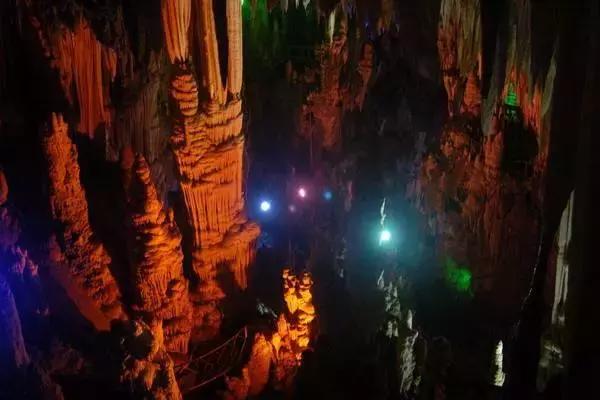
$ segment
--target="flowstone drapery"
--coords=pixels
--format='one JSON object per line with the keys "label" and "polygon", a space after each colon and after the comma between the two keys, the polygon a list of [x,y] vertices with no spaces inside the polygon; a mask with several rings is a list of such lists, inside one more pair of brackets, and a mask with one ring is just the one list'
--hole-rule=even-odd
{"label": "flowstone drapery", "polygon": [[[170,97],[175,106],[171,142],[174,151],[181,189],[193,237],[192,267],[197,281],[193,287],[191,297],[194,308],[195,338],[202,339],[213,337],[218,331],[221,319],[217,304],[225,295],[217,280],[217,266],[224,264],[228,266],[238,286],[244,290],[247,285],[247,269],[254,255],[254,242],[260,232],[258,226],[248,221],[244,213],[244,202],[242,186],[243,172],[244,138],[242,132],[242,102],[240,94],[242,85],[241,4],[238,0],[226,0],[228,52],[227,81],[224,89],[222,84],[219,53],[212,0],[162,0],[162,15],[169,59],[174,62],[175,72],[172,77]],[[197,39],[193,42],[201,56],[196,62],[199,73],[200,91],[193,74],[188,53],[188,35],[190,6],[193,14],[192,31]]]}

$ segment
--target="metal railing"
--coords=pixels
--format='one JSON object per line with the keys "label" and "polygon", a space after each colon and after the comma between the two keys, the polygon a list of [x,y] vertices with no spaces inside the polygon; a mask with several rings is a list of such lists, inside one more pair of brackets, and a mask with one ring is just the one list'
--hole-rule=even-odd
{"label": "metal railing", "polygon": [[176,374],[182,393],[186,394],[198,389],[212,382],[226,374],[240,362],[246,346],[248,335],[248,327],[244,327],[226,341],[212,350],[202,354],[198,354],[200,348],[196,347],[191,352],[190,359],[176,368]]}

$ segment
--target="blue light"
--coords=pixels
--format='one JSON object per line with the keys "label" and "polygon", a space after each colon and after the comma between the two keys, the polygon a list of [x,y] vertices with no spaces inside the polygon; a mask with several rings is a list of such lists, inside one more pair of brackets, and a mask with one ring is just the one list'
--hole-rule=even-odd
{"label": "blue light", "polygon": [[333,193],[328,189],[326,189],[323,193],[323,198],[328,201],[332,200],[333,196]]}
{"label": "blue light", "polygon": [[264,200],[260,203],[260,208],[262,212],[269,212],[271,209],[271,203],[269,202],[270,201]]}

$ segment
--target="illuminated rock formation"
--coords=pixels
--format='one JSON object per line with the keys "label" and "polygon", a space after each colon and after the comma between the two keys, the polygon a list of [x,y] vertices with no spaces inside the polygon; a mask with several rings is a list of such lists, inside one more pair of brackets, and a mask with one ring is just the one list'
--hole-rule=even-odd
{"label": "illuminated rock formation", "polygon": [[96,37],[88,21],[82,17],[77,17],[73,30],[61,23],[56,27],[46,30],[52,24],[43,24],[36,14],[47,11],[35,9],[38,5],[28,0],[27,4],[30,22],[37,33],[41,46],[52,67],[58,71],[61,85],[65,96],[70,103],[74,105],[73,90],[75,90],[79,115],[78,131],[93,137],[95,131],[101,123],[110,125],[111,118],[109,110],[108,85],[115,77],[117,68],[117,57],[115,51],[102,45]]}
{"label": "illuminated rock formation", "polygon": [[[80,181],[76,147],[69,138],[67,125],[60,114],[52,114],[49,126],[47,126],[43,143],[43,149],[48,163],[50,202],[53,218],[63,226],[60,233],[62,246],[53,261],[62,265],[55,265],[55,272],[59,277],[63,277],[62,284],[69,282],[69,287],[64,288],[78,307],[81,300],[85,302],[91,301],[96,310],[89,310],[93,313],[99,311],[108,319],[123,318],[124,314],[120,300],[120,291],[109,269],[111,259],[103,246],[94,235],[89,222],[87,201]],[[91,321],[98,328],[107,329],[106,321],[92,319]],[[76,286],[70,286],[73,281]]]}
{"label": "illuminated rock formation", "polygon": [[134,239],[131,247],[136,310],[146,319],[157,319],[162,321],[165,338],[165,345],[168,351],[186,354],[191,330],[191,308],[188,295],[188,284],[183,274],[183,255],[181,249],[181,237],[171,215],[166,214],[151,181],[149,168],[142,156],[138,156],[134,166],[134,177],[131,189],[130,199],[132,235]]}
{"label": "illuminated rock formation", "polygon": [[312,300],[312,295],[311,291],[313,283],[310,273],[304,272],[299,278],[286,268],[283,272],[284,292],[284,298],[286,305],[286,312],[281,314],[277,322],[277,332],[272,335],[271,342],[274,356],[273,383],[276,388],[284,388],[290,386],[302,359],[302,354],[310,345],[311,324],[316,315]]}
{"label": "illuminated rock formation", "polygon": [[[440,238],[438,251],[469,264],[475,275],[485,277],[476,282],[475,292],[486,292],[496,300],[500,299],[514,311],[526,289],[525,284],[514,285],[514,275],[521,274],[524,283],[537,255],[537,240],[540,224],[538,211],[543,203],[539,189],[544,183],[550,124],[549,113],[556,69],[554,56],[549,57],[539,77],[532,77],[531,23],[529,11],[519,6],[511,7],[511,17],[518,21],[505,44],[507,55],[502,64],[482,65],[481,3],[477,0],[462,1],[444,0],[441,4],[438,37],[438,50],[448,101],[449,120],[443,129],[439,150],[425,157],[418,185],[417,204],[432,223],[432,229]],[[482,70],[492,71],[487,94],[482,93]]]}
{"label": "illuminated rock formation", "polygon": [[248,398],[249,393],[249,389],[251,382],[248,368],[244,367],[242,370],[242,377],[225,377],[225,381],[227,389],[221,397],[224,400],[244,400]]}
{"label": "illuminated rock formation", "polygon": [[124,336],[121,341],[124,354],[120,379],[123,384],[127,384],[131,389],[135,398],[146,398],[158,400],[181,400],[182,396],[176,381],[173,362],[165,348],[161,322],[155,320],[148,324],[138,320],[126,322]]}
{"label": "illuminated rock formation", "polygon": [[[329,15],[327,36],[328,40],[316,48],[316,58],[319,64],[316,69],[310,69],[304,73],[303,78],[308,83],[318,78],[318,89],[309,93],[302,109],[300,130],[303,137],[311,141],[312,146],[316,146],[315,150],[322,148],[329,151],[338,151],[341,144],[342,134],[342,123],[345,112],[355,110],[362,110],[374,67],[374,48],[372,43],[368,42],[363,43],[357,48],[358,56],[356,60],[350,59],[351,45],[355,43],[348,38],[352,33],[348,29],[349,14],[343,4],[338,4]],[[344,79],[342,72],[345,68],[351,71],[351,79]]]}
{"label": "illuminated rock formation", "polygon": [[[245,289],[247,285],[247,269],[254,256],[254,242],[259,232],[258,226],[248,222],[244,214],[244,202],[242,185],[243,171],[244,138],[242,132],[242,104],[240,94],[242,82],[241,5],[239,1],[228,0],[226,5],[228,48],[227,82],[224,89],[222,83],[212,1],[196,0],[193,4],[194,22],[191,29],[195,32],[201,57],[198,64],[201,86],[200,91],[185,59],[178,63],[171,85],[171,98],[176,107],[171,142],[179,175],[181,189],[193,235],[193,248],[192,265],[198,281],[192,289],[192,301],[194,305],[194,320],[199,328],[195,335],[198,339],[209,338],[218,333],[221,317],[216,303],[225,296],[216,279],[218,264],[228,265],[239,287]],[[174,43],[167,48],[170,60],[180,60],[185,54],[186,45],[180,42],[186,39],[187,27],[176,22],[185,19],[179,17],[185,14],[190,2],[183,0],[169,0],[162,6],[164,35]]]}

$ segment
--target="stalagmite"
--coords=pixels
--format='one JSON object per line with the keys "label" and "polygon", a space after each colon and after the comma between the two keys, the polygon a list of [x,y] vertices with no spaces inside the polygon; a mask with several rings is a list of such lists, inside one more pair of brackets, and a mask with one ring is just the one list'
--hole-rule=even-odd
{"label": "stalagmite", "polygon": [[[86,296],[85,302],[91,301],[96,310],[90,310],[89,316],[99,311],[109,319],[124,318],[124,313],[120,300],[120,291],[109,269],[111,259],[103,246],[93,234],[88,217],[88,208],[84,190],[80,181],[76,147],[69,138],[67,125],[60,114],[52,114],[51,120],[43,140],[43,147],[48,166],[50,189],[50,201],[53,217],[62,225],[61,240],[64,260],[59,255],[54,261],[64,261],[65,265],[54,265],[55,273],[75,283],[75,288],[71,289],[67,288],[67,292],[77,306],[82,295]],[[107,328],[105,321],[96,319],[91,321],[98,329]]]}
{"label": "stalagmite", "polygon": [[172,217],[166,214],[151,181],[149,168],[142,156],[138,156],[134,166],[134,176],[130,194],[131,224],[133,242],[131,246],[134,285],[136,298],[135,302],[137,311],[144,317],[163,321],[166,349],[172,352],[186,353],[191,331],[191,322],[190,318],[191,308],[188,296],[188,284],[183,274],[183,255],[181,249],[181,237]]}
{"label": "stalagmite", "polygon": [[144,398],[158,400],[181,400],[182,396],[176,380],[173,361],[165,349],[162,325],[160,321],[155,320],[147,324],[139,320],[125,321],[124,335],[121,341],[124,357],[120,379],[122,383],[130,387],[134,398]]}
{"label": "stalagmite", "polygon": [[286,268],[282,274],[284,286],[284,299],[286,303],[286,312],[280,315],[277,324],[277,332],[271,337],[271,344],[274,350],[275,362],[273,370],[273,379],[275,387],[282,388],[287,387],[291,384],[302,359],[302,353],[309,347],[311,336],[311,324],[316,316],[315,308],[312,302],[312,278],[309,273],[305,271],[299,278]]}
{"label": "stalagmite", "polygon": [[[241,9],[235,0],[227,0],[227,25],[229,45],[227,97],[221,81],[215,23],[211,0],[195,0],[193,28],[201,56],[200,67],[202,90],[200,99],[196,80],[186,64],[181,62],[172,78],[170,95],[176,109],[171,138],[183,197],[193,235],[192,267],[199,281],[192,289],[192,301],[194,305],[194,319],[198,328],[194,335],[198,340],[212,337],[218,332],[221,316],[216,304],[225,296],[216,279],[218,265],[225,264],[229,266],[239,287],[245,289],[247,285],[247,269],[253,258],[255,241],[259,232],[258,225],[248,222],[244,214],[244,201],[242,188],[244,140],[242,132],[242,106],[240,97],[241,83]],[[174,25],[172,21],[163,25],[166,38],[175,35],[172,31]],[[167,48],[171,60],[178,56],[172,48]],[[163,20],[171,18],[163,10]]]}

